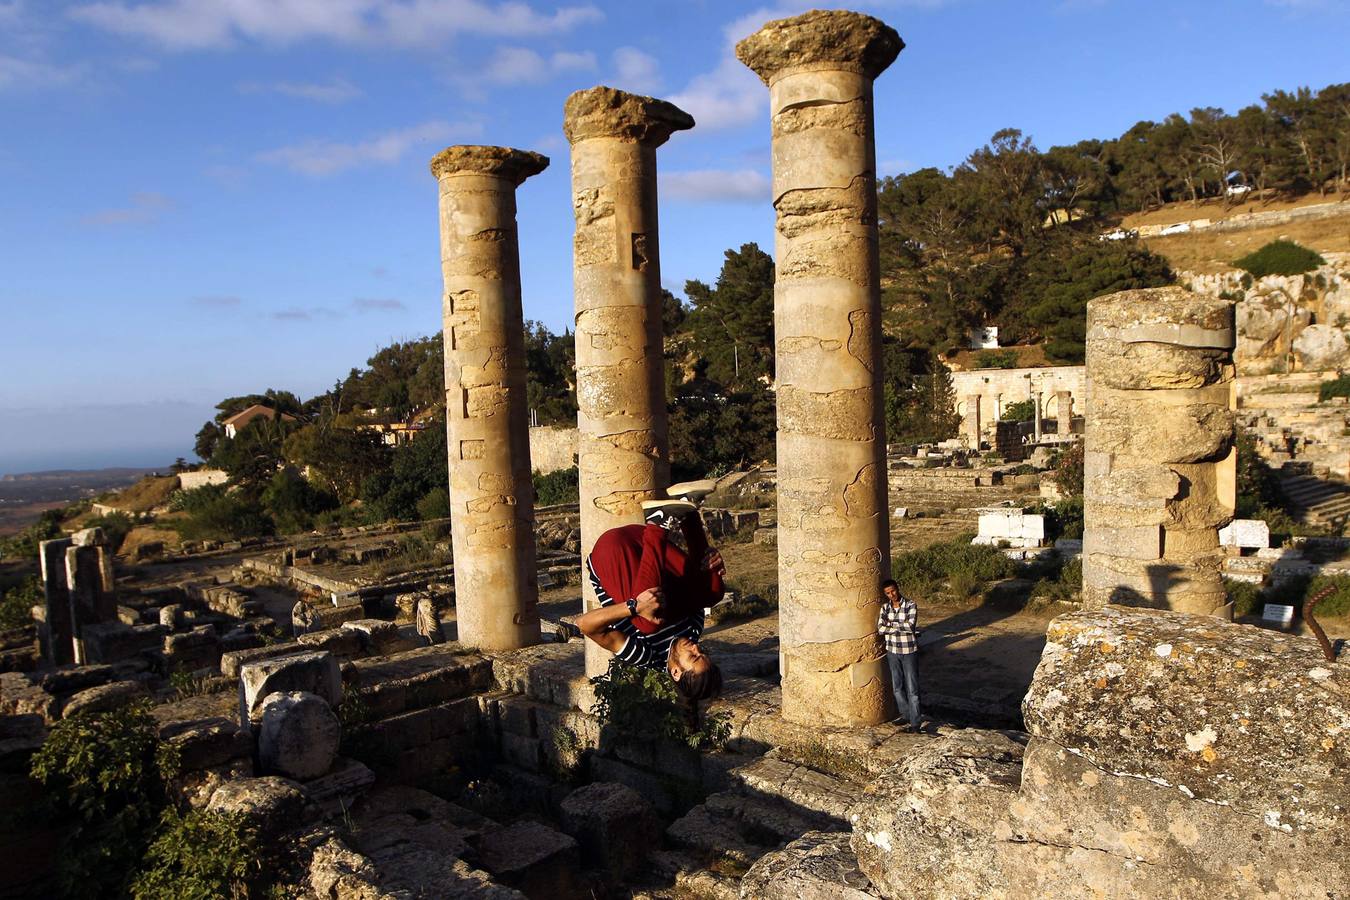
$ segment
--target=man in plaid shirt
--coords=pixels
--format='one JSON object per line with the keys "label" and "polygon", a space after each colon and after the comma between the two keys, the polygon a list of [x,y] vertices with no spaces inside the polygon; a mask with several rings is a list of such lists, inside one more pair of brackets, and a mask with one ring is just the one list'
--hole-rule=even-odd
{"label": "man in plaid shirt", "polygon": [[916,632],[917,608],[913,600],[902,596],[895,580],[888,579],[881,584],[884,599],[881,605],[877,629],[883,637],[898,711],[907,718],[911,731],[919,728],[919,692],[916,661],[917,641]]}

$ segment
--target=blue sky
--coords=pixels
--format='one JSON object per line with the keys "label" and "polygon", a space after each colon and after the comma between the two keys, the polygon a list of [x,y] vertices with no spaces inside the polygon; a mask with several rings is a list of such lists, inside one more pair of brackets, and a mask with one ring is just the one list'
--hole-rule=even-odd
{"label": "blue sky", "polygon": [[[828,4],[701,2],[497,2],[489,0],[0,0],[0,473],[57,467],[163,463],[189,453],[193,434],[221,397],[277,387],[312,396],[391,340],[424,335],[441,327],[436,191],[426,163],[442,147],[457,143],[501,144],[543,152],[553,165],[518,191],[525,313],[558,331],[571,322],[571,210],[561,107],[569,92],[602,83],[675,101],[700,123],[660,150],[662,280],[678,294],[687,278],[715,279],[725,250],[751,240],[772,249],[766,89],[731,56],[731,45],[767,20]],[[1236,0],[1232,2],[895,0],[848,5],[893,24],[909,46],[876,87],[878,157],[881,174],[955,164],[1002,126],[1020,127],[1042,146],[1119,134],[1135,122],[1206,104],[1235,110],[1272,89],[1350,80],[1350,10],[1342,0]]]}

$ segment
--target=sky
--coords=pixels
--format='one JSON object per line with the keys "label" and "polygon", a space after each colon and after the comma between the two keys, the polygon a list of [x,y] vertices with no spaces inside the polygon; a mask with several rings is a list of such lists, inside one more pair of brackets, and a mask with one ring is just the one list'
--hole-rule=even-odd
{"label": "sky", "polygon": [[[426,164],[439,149],[459,143],[504,145],[544,153],[553,163],[517,190],[524,314],[558,332],[572,323],[571,204],[562,108],[568,93],[601,84],[668,99],[694,115],[697,126],[659,149],[661,280],[678,295],[689,278],[714,282],[726,250],[751,241],[772,252],[767,88],[733,58],[732,45],[767,21],[830,3],[797,3],[436,0],[0,0],[0,473],[116,465],[162,465],[191,453],[193,436],[221,398],[276,388],[317,395],[390,341],[425,336],[441,328],[436,185]],[[1119,134],[1136,122],[1203,105],[1234,111],[1273,89],[1350,81],[1350,4],[1344,0],[1046,0],[883,0],[847,5],[895,26],[908,46],[875,86],[878,174],[957,164],[1001,127],[1019,127],[1041,147]]]}

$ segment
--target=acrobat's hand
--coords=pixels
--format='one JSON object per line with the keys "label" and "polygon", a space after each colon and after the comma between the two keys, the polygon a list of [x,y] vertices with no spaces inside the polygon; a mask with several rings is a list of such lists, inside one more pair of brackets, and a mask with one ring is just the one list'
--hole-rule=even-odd
{"label": "acrobat's hand", "polygon": [[659,587],[642,591],[636,598],[637,614],[659,625],[663,621],[662,610],[663,597]]}
{"label": "acrobat's hand", "polygon": [[703,566],[704,570],[714,573],[720,576],[725,574],[725,564],[719,552],[715,549],[709,549],[705,555],[703,562]]}

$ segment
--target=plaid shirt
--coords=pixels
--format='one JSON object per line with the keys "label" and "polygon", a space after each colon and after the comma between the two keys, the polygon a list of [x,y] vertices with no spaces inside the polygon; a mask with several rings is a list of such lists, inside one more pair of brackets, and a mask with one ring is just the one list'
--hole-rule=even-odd
{"label": "plaid shirt", "polygon": [[877,627],[878,633],[884,636],[886,653],[909,654],[917,651],[917,640],[915,634],[915,629],[917,622],[917,608],[915,602],[902,595],[899,607],[893,607],[890,601],[883,596]]}

